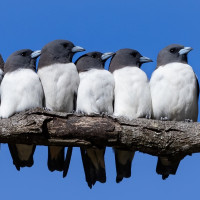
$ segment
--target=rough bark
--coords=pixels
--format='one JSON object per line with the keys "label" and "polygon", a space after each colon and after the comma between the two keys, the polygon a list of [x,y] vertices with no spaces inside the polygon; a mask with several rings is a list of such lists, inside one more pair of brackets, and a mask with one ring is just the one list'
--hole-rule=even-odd
{"label": "rough bark", "polygon": [[170,156],[181,155],[187,155],[193,153],[200,152],[200,123],[194,123],[167,121],[163,122],[158,120],[141,119],[137,119],[130,121],[126,119],[117,119],[110,116],[86,116],[75,114],[71,114],[55,112],[45,111],[42,109],[37,108],[37,109],[30,110],[16,114],[8,119],[0,119],[0,143],[18,143],[44,145],[84,146],[107,146],[116,147],[124,149],[133,149],[145,153],[158,156],[159,155],[166,155]]}

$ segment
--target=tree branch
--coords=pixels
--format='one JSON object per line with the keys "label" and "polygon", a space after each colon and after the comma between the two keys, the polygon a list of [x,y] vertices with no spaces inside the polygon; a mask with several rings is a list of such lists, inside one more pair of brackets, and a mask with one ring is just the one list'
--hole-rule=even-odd
{"label": "tree branch", "polygon": [[200,123],[194,123],[168,121],[164,122],[158,120],[136,119],[131,121],[124,119],[116,119],[110,116],[86,116],[75,114],[70,114],[55,112],[45,111],[42,109],[37,108],[16,114],[8,119],[0,119],[0,143],[18,143],[44,145],[84,146],[90,147],[93,146],[107,146],[116,147],[124,149],[131,149],[157,156],[160,155],[164,156],[187,155],[193,153],[200,152]]}

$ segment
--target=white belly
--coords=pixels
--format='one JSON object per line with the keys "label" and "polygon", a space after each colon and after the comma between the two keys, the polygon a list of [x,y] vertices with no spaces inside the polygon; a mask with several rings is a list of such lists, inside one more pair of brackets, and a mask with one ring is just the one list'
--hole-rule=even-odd
{"label": "white belly", "polygon": [[181,121],[187,119],[192,119],[193,121],[197,121],[198,111],[198,106],[197,89],[196,78],[194,73],[192,69],[188,64],[175,63],[171,63],[164,66],[159,67],[152,75],[150,82],[150,85],[152,98],[153,114],[155,119],[159,119],[162,117],[166,117],[171,120]]}
{"label": "white belly", "polygon": [[79,74],[80,78],[80,83],[78,91],[77,102],[77,111],[81,111],[88,114],[96,113],[100,113],[104,112],[105,113],[112,114],[113,112],[113,107],[114,85],[114,79],[112,74],[106,70],[103,70],[93,69],[86,72],[82,72]]}
{"label": "white belly", "polygon": [[66,64],[54,64],[43,68],[38,70],[38,74],[41,80],[43,87],[45,95],[45,106],[50,109],[56,111],[65,112],[69,112],[73,111],[73,104],[74,94],[76,94],[78,89],[79,81],[79,76],[76,67],[73,63],[70,63]]}
{"label": "white belly", "polygon": [[151,98],[148,78],[147,77],[145,73],[140,69],[137,67],[128,67],[127,65],[127,67],[114,71],[113,76],[114,74],[115,84],[115,94],[114,115],[116,116],[120,116],[125,117],[131,119],[133,119],[141,117],[145,117],[146,115],[151,116],[152,108]]}
{"label": "white belly", "polygon": [[7,118],[14,114],[14,113],[37,107],[42,107],[43,98],[44,96],[42,86],[38,76],[33,70],[29,69],[21,69],[10,73],[6,73],[6,74],[3,79],[1,85],[1,107],[0,114],[2,118]]}

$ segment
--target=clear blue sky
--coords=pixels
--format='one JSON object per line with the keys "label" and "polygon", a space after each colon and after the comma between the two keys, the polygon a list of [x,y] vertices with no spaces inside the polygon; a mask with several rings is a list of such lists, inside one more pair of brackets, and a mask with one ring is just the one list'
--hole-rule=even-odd
{"label": "clear blue sky", "polygon": [[[132,48],[136,49],[143,55],[152,58],[155,62],[143,65],[142,69],[150,76],[156,65],[156,59],[159,50],[172,43],[177,43],[193,47],[194,50],[189,54],[189,63],[200,78],[200,6],[200,1],[194,0],[168,0],[164,1],[158,0],[126,0],[122,1],[112,0],[103,0],[99,1],[89,0],[58,0],[54,1],[40,0],[29,1],[21,0],[7,0],[5,1],[0,1],[0,52],[5,60],[14,51],[24,48],[30,48],[34,50],[40,49],[47,43],[55,39],[67,39],[72,41],[76,45],[82,46],[88,51],[98,50],[104,52],[111,51],[115,51],[121,48]],[[31,168],[26,168],[18,172],[13,165],[7,146],[5,144],[1,146],[0,157],[0,198],[3,199],[49,199],[93,199],[97,200],[108,199],[152,199],[156,200],[183,199],[195,199],[199,198],[200,158],[199,154],[186,157],[181,163],[176,176],[170,176],[166,181],[162,181],[161,177],[155,173],[157,158],[143,153],[136,153],[133,163],[132,170],[132,177],[119,184],[115,184],[115,169],[114,156],[110,148],[107,149],[105,158],[106,162],[107,178],[106,184],[101,184],[97,183],[91,191],[85,182],[79,149],[74,150],[68,177],[63,180],[61,172],[52,173],[47,170],[47,147],[37,147],[35,154],[35,165]],[[75,58],[81,55],[80,52]]]}

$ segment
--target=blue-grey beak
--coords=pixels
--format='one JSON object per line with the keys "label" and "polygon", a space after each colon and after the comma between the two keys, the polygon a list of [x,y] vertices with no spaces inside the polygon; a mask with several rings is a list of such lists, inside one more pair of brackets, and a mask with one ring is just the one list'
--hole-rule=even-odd
{"label": "blue-grey beak", "polygon": [[41,50],[37,50],[33,52],[32,51],[31,58],[36,58],[40,56],[41,54]]}
{"label": "blue-grey beak", "polygon": [[154,61],[149,58],[144,56],[143,56],[141,57],[140,58],[140,63],[145,63],[152,62]]}
{"label": "blue-grey beak", "polygon": [[110,52],[106,52],[108,53],[104,53],[101,57],[102,60],[106,60],[114,55],[116,53]]}
{"label": "blue-grey beak", "polygon": [[72,48],[72,51],[73,53],[85,51],[85,49],[79,46],[76,46]]}
{"label": "blue-grey beak", "polygon": [[192,50],[194,50],[190,47],[185,47],[179,51],[179,55],[182,55],[187,54]]}

